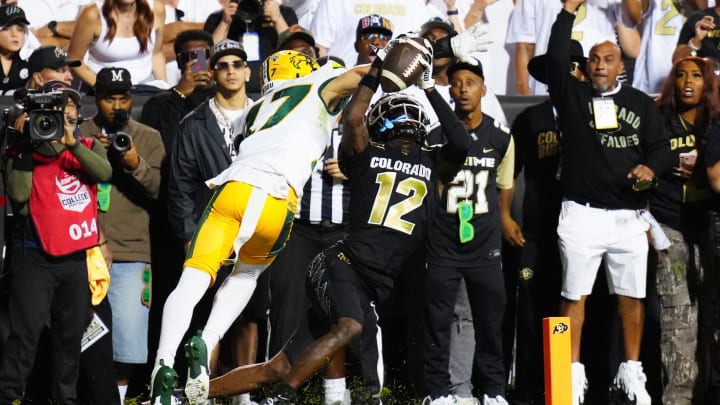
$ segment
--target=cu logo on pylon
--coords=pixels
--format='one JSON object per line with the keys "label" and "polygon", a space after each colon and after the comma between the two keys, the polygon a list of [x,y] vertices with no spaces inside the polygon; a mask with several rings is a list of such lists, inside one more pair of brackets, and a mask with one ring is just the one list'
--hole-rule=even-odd
{"label": "cu logo on pylon", "polygon": [[552,334],[554,334],[558,333],[562,334],[568,331],[569,330],[569,326],[566,324],[562,322],[559,322],[554,328]]}

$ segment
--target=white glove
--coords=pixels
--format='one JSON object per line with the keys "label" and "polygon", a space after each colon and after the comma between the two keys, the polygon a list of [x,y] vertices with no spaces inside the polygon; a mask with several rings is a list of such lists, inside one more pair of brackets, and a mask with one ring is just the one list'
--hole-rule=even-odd
{"label": "white glove", "polygon": [[481,23],[476,23],[465,31],[455,36],[450,39],[452,51],[455,57],[459,59],[464,60],[472,64],[476,64],[475,59],[470,57],[473,52],[486,52],[488,49],[488,45],[494,42],[487,38],[488,32],[482,28]]}
{"label": "white glove", "polygon": [[398,43],[402,39],[396,38],[389,41],[384,48],[379,48],[371,44],[368,45],[371,50],[373,54],[375,54],[380,61],[384,61],[384,59],[387,54],[394,44]]}
{"label": "white glove", "polygon": [[432,73],[433,71],[432,61],[433,59],[433,51],[432,44],[425,38],[426,53],[425,51],[426,59],[420,62],[424,68],[423,74],[419,78],[416,84],[420,89],[425,90],[434,87],[435,83]]}

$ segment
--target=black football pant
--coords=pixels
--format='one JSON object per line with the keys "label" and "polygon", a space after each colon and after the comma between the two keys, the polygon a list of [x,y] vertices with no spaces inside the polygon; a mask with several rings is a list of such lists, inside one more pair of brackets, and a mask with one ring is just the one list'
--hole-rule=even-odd
{"label": "black football pant", "polygon": [[307,268],[315,256],[324,250],[343,238],[346,228],[340,225],[334,227],[327,227],[295,221],[292,232],[283,250],[269,268],[270,278],[270,320],[269,357],[276,355],[292,335],[311,304],[306,288]]}
{"label": "black football pant", "polygon": [[[506,295],[500,257],[485,259],[474,267],[460,268],[429,264],[425,281],[426,309],[427,320],[424,353],[425,360],[424,377],[426,388],[433,399],[450,394],[449,358],[451,329],[455,304],[461,277],[465,279],[475,332],[475,362],[479,378],[480,391],[492,397],[505,394],[505,377],[502,338],[502,324],[506,301]],[[474,356],[471,352],[466,356]]]}
{"label": "black football pant", "polygon": [[77,400],[76,390],[80,355],[80,340],[87,324],[87,310],[90,304],[86,258],[85,250],[59,258],[48,257],[37,248],[14,247],[8,309],[10,334],[3,351],[3,357],[0,361],[0,405],[10,404],[13,400],[21,398],[32,369],[38,344],[42,330],[49,322],[51,333],[52,359],[51,386],[53,404],[74,404]]}

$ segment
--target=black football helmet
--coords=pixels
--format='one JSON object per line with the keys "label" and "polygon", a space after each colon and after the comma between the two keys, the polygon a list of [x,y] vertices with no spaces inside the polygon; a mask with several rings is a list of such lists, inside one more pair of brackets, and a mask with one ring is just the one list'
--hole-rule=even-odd
{"label": "black football helmet", "polygon": [[426,138],[429,119],[418,101],[409,95],[400,93],[392,93],[384,96],[373,105],[366,117],[366,121],[369,132],[369,137],[374,141],[384,143],[392,139],[401,138],[415,139],[421,146]]}

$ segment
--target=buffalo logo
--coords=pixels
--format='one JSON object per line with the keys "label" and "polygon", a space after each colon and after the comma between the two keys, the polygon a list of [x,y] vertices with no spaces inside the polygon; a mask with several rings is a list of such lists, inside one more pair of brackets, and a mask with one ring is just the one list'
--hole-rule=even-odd
{"label": "buffalo logo", "polygon": [[519,273],[519,276],[521,280],[527,281],[533,278],[534,274],[533,270],[529,268],[525,268],[521,269]]}
{"label": "buffalo logo", "polygon": [[554,328],[552,332],[553,335],[557,333],[563,334],[569,330],[569,326],[566,324],[562,322],[559,322]]}

